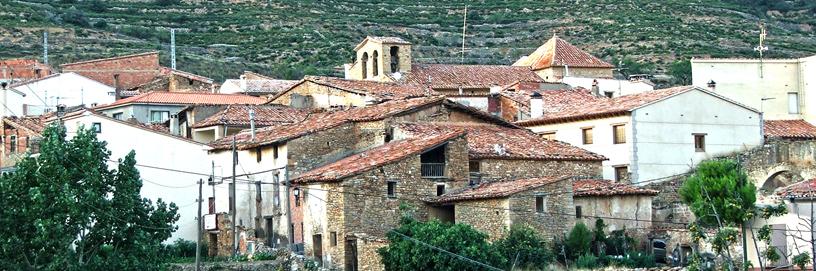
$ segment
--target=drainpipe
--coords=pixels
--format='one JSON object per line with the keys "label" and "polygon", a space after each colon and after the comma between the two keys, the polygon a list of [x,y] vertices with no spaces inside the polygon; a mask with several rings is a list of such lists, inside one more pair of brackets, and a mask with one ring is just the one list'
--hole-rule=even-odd
{"label": "drainpipe", "polygon": [[637,143],[636,114],[636,111],[630,113],[630,120],[632,139],[630,140],[631,144],[632,156],[630,160],[630,164],[629,168],[631,172],[629,179],[630,183],[636,183],[640,181],[639,178],[637,160],[638,162],[637,150],[638,152]]}

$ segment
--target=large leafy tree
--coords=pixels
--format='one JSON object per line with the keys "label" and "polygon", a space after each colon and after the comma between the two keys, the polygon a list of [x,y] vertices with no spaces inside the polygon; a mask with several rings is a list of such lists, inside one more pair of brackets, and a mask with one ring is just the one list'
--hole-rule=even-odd
{"label": "large leafy tree", "polygon": [[[387,234],[389,245],[380,249],[379,253],[386,270],[483,270],[490,269],[475,262],[479,262],[494,267],[504,266],[507,260],[487,241],[487,235],[474,229],[469,225],[444,223],[437,220],[426,222],[419,222],[409,217],[404,217],[400,227]],[[471,261],[457,257],[451,254],[456,254],[467,258]],[[443,252],[437,249],[445,250],[451,253]]]}
{"label": "large leafy tree", "polygon": [[508,260],[505,268],[510,269],[517,267],[530,270],[545,270],[547,266],[555,260],[555,256],[549,248],[551,247],[539,233],[529,226],[519,224],[515,224],[510,227],[510,230],[506,237],[495,242],[494,245],[500,254],[504,256]]}
{"label": "large leafy tree", "polygon": [[133,151],[120,161],[117,169],[111,170],[108,165],[110,154],[104,142],[98,141],[92,129],[79,129],[73,139],[67,140],[64,128],[60,126],[50,126],[43,133],[39,156],[27,156],[17,164],[17,171],[0,176],[0,243],[0,269],[9,270],[155,270],[161,268],[161,258],[158,254],[161,242],[167,239],[176,228],[173,224],[178,220],[177,207],[159,200],[154,204],[149,200],[140,197],[139,192],[142,184],[135,166],[135,155]]}

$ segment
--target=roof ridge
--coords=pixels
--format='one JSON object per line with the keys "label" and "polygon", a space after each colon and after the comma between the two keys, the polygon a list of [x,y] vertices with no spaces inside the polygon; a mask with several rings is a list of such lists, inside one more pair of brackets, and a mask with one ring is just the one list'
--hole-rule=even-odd
{"label": "roof ridge", "polygon": [[81,64],[85,64],[103,61],[115,60],[135,57],[153,54],[157,54],[158,56],[159,52],[157,51],[148,51],[150,52],[145,52],[141,53],[126,55],[111,57],[106,58],[94,59],[69,63],[61,64],[60,67],[71,66]]}

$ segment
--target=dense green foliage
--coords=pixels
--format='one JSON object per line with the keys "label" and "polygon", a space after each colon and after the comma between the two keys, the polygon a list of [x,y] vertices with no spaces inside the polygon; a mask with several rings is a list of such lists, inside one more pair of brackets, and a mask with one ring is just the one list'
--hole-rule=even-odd
{"label": "dense green foliage", "polygon": [[754,210],[754,204],[756,200],[756,188],[753,183],[748,180],[747,176],[736,161],[723,159],[705,161],[699,164],[692,175],[686,179],[679,191],[681,198],[689,207],[696,217],[697,223],[705,227],[730,226],[739,226],[752,217]]}
{"label": "dense green foliage", "polygon": [[518,224],[514,224],[506,237],[495,242],[494,245],[498,252],[508,260],[507,265],[508,268],[514,266],[522,269],[541,270],[554,261],[554,256],[547,243],[533,228]]}
{"label": "dense green foliage", "polygon": [[590,253],[590,249],[592,244],[593,238],[593,233],[582,222],[578,222],[569,233],[567,238],[565,242],[567,253],[572,259],[574,259],[587,254]]}
{"label": "dense green foliage", "polygon": [[131,152],[119,164],[117,170],[110,170],[107,163],[110,156],[104,142],[98,141],[93,129],[79,129],[71,140],[66,140],[65,128],[50,125],[43,133],[39,155],[26,157],[17,164],[17,171],[0,176],[0,243],[0,269],[7,270],[155,270],[160,268],[163,258],[160,254],[161,242],[167,239],[176,228],[173,224],[178,220],[177,207],[172,203],[168,204],[160,200],[154,203],[140,197],[141,180],[135,166],[135,154]]}
{"label": "dense green foliage", "polygon": [[[396,0],[383,1],[297,0],[267,1],[189,1],[167,0],[139,1],[105,0],[103,8],[98,1],[53,0],[24,0],[20,1],[0,1],[4,16],[0,16],[0,35],[7,39],[0,42],[0,57],[40,57],[42,29],[49,26],[51,33],[50,62],[57,64],[78,60],[151,50],[169,51],[169,28],[177,28],[178,68],[217,79],[236,78],[242,70],[251,70],[282,78],[298,78],[306,74],[341,75],[342,64],[352,62],[354,45],[368,35],[396,35],[412,42],[415,62],[460,63],[460,56],[463,7],[468,4],[468,21],[465,63],[511,64],[521,56],[528,54],[555,33],[605,60],[622,59],[629,73],[666,73],[676,60],[700,56],[755,56],[758,29],[757,22],[764,21],[768,24],[768,57],[798,57],[816,52],[816,40],[813,28],[816,24],[816,3],[807,0],[787,1],[752,0],[699,0],[692,4],[685,0],[652,1],[648,0],[537,1],[521,0],[495,1],[418,1]],[[90,26],[81,20],[65,21],[64,17],[75,18],[71,6],[83,12]],[[163,52],[162,63],[169,66],[169,55]]]}

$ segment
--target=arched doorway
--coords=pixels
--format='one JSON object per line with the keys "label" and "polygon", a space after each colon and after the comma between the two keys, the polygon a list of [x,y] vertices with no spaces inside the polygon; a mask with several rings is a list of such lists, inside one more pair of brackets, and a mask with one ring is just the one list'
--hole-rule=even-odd
{"label": "arched doorway", "polygon": [[764,197],[774,195],[777,189],[782,188],[801,181],[805,179],[798,174],[800,173],[790,170],[781,170],[776,172],[769,175],[758,189],[758,194]]}

